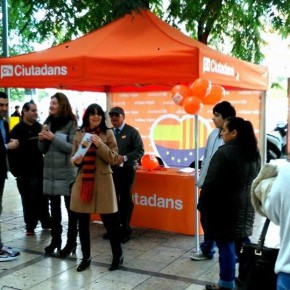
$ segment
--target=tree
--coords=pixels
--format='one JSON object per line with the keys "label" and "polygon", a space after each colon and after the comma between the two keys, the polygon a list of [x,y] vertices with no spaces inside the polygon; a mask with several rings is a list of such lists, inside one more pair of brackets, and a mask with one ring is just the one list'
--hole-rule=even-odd
{"label": "tree", "polygon": [[284,0],[279,1],[267,0],[262,1],[258,0],[197,0],[172,0],[169,6],[169,19],[172,24],[185,23],[187,31],[191,32],[191,35],[203,43],[212,45],[220,51],[225,49],[224,45],[228,46],[231,45],[231,54],[234,56],[250,62],[258,63],[262,60],[261,45],[266,44],[261,36],[261,32],[269,30],[275,30],[286,38],[290,31],[290,19],[289,14],[290,0]]}
{"label": "tree", "polygon": [[21,0],[8,0],[9,10],[10,38],[19,40],[13,44],[14,51],[9,51],[11,55],[21,52],[31,51],[33,43],[41,43],[48,42],[52,46],[80,36],[98,28],[133,10],[150,7],[152,11],[162,17],[172,25],[178,27],[184,24],[186,30],[192,37],[221,51],[225,52],[226,47],[231,46],[230,54],[244,60],[256,63],[260,63],[262,59],[261,46],[264,42],[260,34],[267,29],[279,32],[282,37],[288,37],[290,30],[289,10],[290,0],[171,0],[167,12],[163,8],[163,0],[87,0]]}

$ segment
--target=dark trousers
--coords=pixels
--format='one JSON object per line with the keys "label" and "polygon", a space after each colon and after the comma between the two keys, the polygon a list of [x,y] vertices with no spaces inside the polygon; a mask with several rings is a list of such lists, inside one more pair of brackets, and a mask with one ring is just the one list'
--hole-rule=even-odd
{"label": "dark trousers", "polygon": [[[110,242],[113,258],[117,259],[122,256],[122,251],[120,237],[120,228],[119,221],[117,212],[110,214],[100,214],[101,219],[108,233],[110,238]],[[91,254],[90,249],[90,214],[84,213],[76,213],[79,225],[79,236],[82,250],[83,258],[85,259],[89,258]]]}
{"label": "dark trousers", "polygon": [[135,179],[135,169],[131,166],[127,166],[121,167],[113,166],[113,176],[116,192],[118,203],[119,214],[120,224],[121,225],[123,234],[127,235],[131,233],[130,223],[134,206],[132,198],[132,189]]}
{"label": "dark trousers", "polygon": [[212,259],[215,253],[215,248],[216,246],[215,241],[209,238],[208,238],[206,234],[204,234],[204,240],[201,244],[200,247],[203,254],[205,256],[211,259]]}
{"label": "dark trousers", "polygon": [[17,178],[17,185],[21,198],[23,210],[24,217],[24,221],[26,225],[26,230],[34,230],[36,227],[39,220],[43,228],[49,227],[51,226],[50,222],[49,205],[48,197],[43,194],[43,181],[42,177],[34,177],[26,176]]}
{"label": "dark trousers", "polygon": [[2,213],[2,208],[3,210],[2,203],[4,190],[5,182],[6,178],[4,177],[0,177],[0,216]]}
{"label": "dark trousers", "polygon": [[[61,240],[62,228],[62,223],[61,225],[62,220],[61,205],[61,196],[49,196],[51,208],[51,232],[52,238],[54,242],[60,242]],[[76,214],[70,210],[70,196],[64,196],[65,205],[67,210],[68,216],[68,239],[70,236],[70,242],[74,243],[76,242],[77,234],[77,223]]]}
{"label": "dark trousers", "polygon": [[234,289],[235,285],[235,280],[234,282],[235,276],[236,254],[235,245],[234,241],[224,242],[216,241],[217,246],[219,250],[219,267],[220,265],[219,281],[218,283],[219,287],[223,287],[229,289]]}
{"label": "dark trousers", "polygon": [[[0,216],[1,218],[2,210],[2,202],[4,189],[5,183],[5,179],[4,177],[0,177]],[[0,250],[3,246],[3,245],[1,237],[1,219],[0,221]]]}

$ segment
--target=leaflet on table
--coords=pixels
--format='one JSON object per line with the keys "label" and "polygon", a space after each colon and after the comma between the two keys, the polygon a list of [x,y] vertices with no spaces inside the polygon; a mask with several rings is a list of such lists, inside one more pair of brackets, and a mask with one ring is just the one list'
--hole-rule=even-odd
{"label": "leaflet on table", "polygon": [[192,173],[196,170],[193,168],[187,167],[185,168],[179,169],[178,172],[185,173]]}
{"label": "leaflet on table", "polygon": [[80,155],[84,156],[88,150],[92,143],[91,139],[91,135],[93,135],[89,133],[85,133],[85,135],[84,135],[80,144],[77,151],[76,152],[73,157],[73,159]]}

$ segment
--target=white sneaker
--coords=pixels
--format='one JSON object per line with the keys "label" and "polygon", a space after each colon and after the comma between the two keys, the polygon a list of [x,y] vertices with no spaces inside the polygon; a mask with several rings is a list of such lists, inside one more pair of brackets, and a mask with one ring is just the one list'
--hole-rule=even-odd
{"label": "white sneaker", "polygon": [[8,261],[13,260],[19,255],[20,255],[20,252],[12,250],[12,248],[10,247],[3,246],[0,251],[0,262]]}
{"label": "white sneaker", "polygon": [[197,253],[194,253],[190,256],[191,260],[198,261],[209,260],[212,258],[205,256],[201,251]]}

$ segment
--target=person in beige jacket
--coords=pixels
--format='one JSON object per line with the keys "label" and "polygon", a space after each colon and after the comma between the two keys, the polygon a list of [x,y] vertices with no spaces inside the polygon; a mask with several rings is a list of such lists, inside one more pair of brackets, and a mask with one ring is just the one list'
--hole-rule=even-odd
{"label": "person in beige jacket", "polygon": [[[118,212],[116,196],[112,175],[112,170],[110,166],[118,162],[117,144],[112,130],[106,126],[104,110],[97,104],[91,104],[87,109],[83,117],[83,124],[75,136],[72,154],[72,161],[79,169],[74,183],[72,187],[70,209],[76,213],[79,226],[79,234],[83,257],[82,262],[77,266],[77,271],[83,271],[89,266],[91,261],[90,250],[90,232],[89,228],[90,214],[95,213],[99,213],[106,229],[110,236],[110,241],[113,258],[111,266],[108,270],[112,271],[118,269],[123,262],[123,256],[120,238],[120,228],[118,218]],[[83,155],[77,149],[84,149],[88,148],[87,152]],[[89,133],[88,138],[84,138],[86,133]]]}
{"label": "person in beige jacket", "polygon": [[290,205],[290,193],[289,189],[290,185],[290,162],[286,162],[277,166],[272,164],[265,164],[258,176],[254,181],[252,187],[252,199],[254,207],[259,214],[268,218],[273,222],[280,227],[279,233],[280,237],[279,253],[275,265],[275,271],[277,275],[277,290],[285,290],[290,289],[290,245],[289,241],[290,237],[290,213],[289,209]]}

